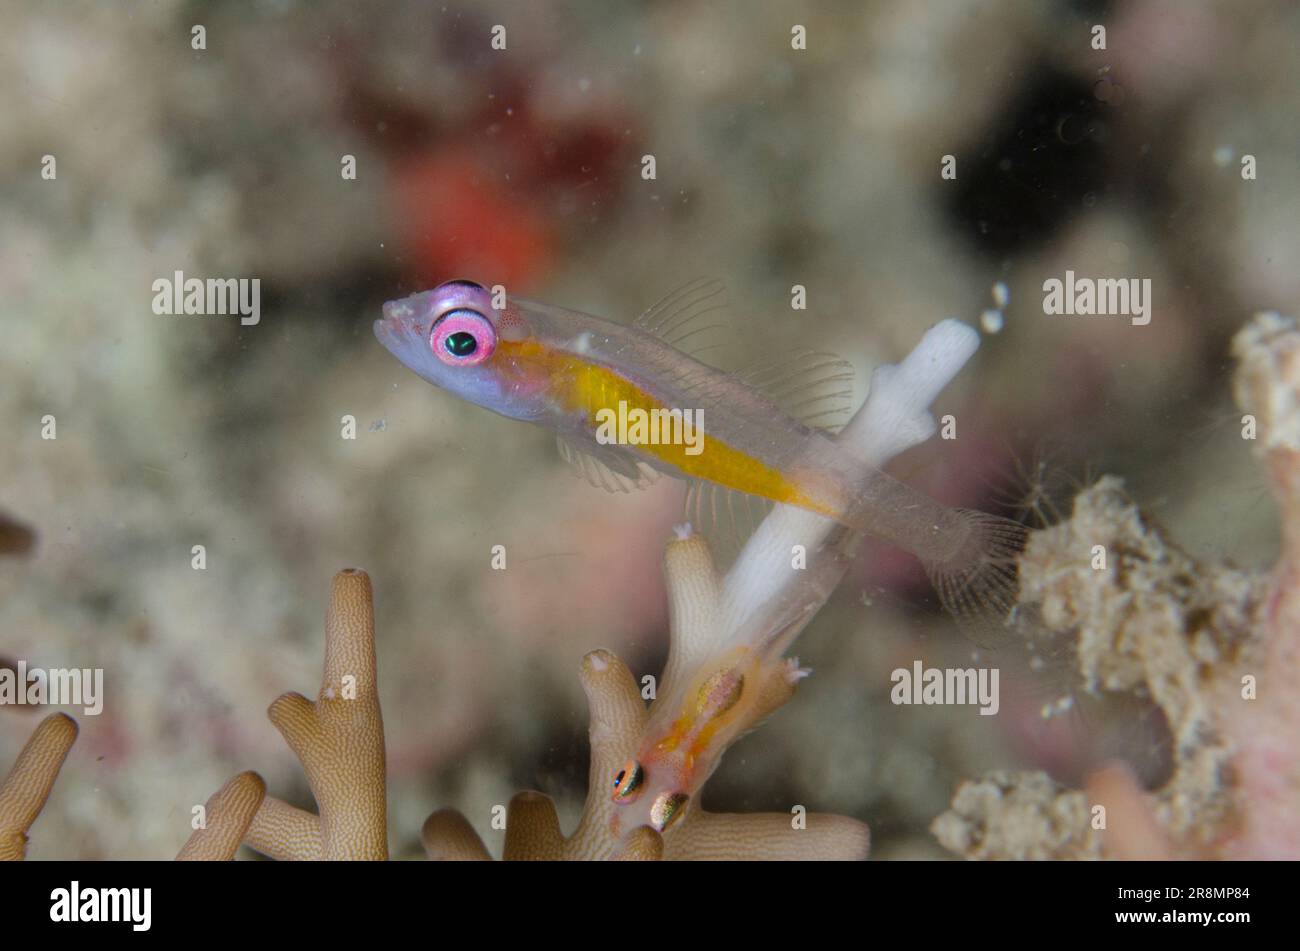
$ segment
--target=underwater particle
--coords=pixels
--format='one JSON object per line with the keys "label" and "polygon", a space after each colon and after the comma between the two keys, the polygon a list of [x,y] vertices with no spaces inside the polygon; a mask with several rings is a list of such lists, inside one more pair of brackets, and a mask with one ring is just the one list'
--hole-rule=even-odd
{"label": "underwater particle", "polygon": [[1221,168],[1227,167],[1234,157],[1235,151],[1232,147],[1224,145],[1216,148],[1213,153],[1213,160],[1216,165]]}
{"label": "underwater particle", "polygon": [[999,310],[987,309],[982,314],[980,320],[981,326],[984,331],[989,334],[996,334],[1002,329],[1004,321],[1003,315]]}
{"label": "underwater particle", "polygon": [[1040,717],[1045,720],[1067,713],[1074,706],[1074,700],[1072,696],[1066,695],[1054,701],[1044,704],[1040,711]]}
{"label": "underwater particle", "polygon": [[387,428],[387,422],[386,418],[380,418],[372,422],[369,427],[369,432],[384,432]]}
{"label": "underwater particle", "polygon": [[991,292],[997,310],[1001,311],[1005,309],[1009,302],[1009,289],[1007,284],[1003,281],[998,281],[992,287]]}

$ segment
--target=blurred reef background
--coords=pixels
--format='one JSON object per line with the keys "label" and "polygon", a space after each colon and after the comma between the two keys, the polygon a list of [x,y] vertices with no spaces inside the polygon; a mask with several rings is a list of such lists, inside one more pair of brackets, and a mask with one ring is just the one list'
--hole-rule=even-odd
{"label": "blurred reef background", "polygon": [[[458,275],[507,286],[514,294],[626,320],[697,274],[726,279],[734,332],[712,358],[728,367],[810,346],[853,361],[861,400],[871,367],[899,359],[943,316],[978,322],[998,281],[1010,292],[1002,326],[935,409],[958,417],[959,438],[912,451],[893,470],[948,502],[1010,511],[1038,491],[1067,513],[1072,485],[1107,471],[1188,552],[1262,569],[1277,556],[1277,519],[1230,402],[1229,338],[1256,311],[1298,306],[1300,9],[1284,0],[1245,2],[600,3],[9,2],[0,39],[0,508],[16,552],[0,556],[0,657],[39,667],[104,667],[105,713],[78,719],[82,733],[32,837],[34,859],[172,856],[189,833],[190,810],[239,769],[257,769],[277,795],[310,806],[306,782],[264,713],[275,696],[319,683],[321,618],[333,572],[355,564],[374,579],[394,856],[418,855],[421,820],[439,806],[460,808],[495,848],[489,810],[523,787],[551,793],[571,823],[586,791],[586,709],[575,671],[585,652],[606,646],[639,673],[658,673],[667,644],[661,556],[684,491],[667,480],[636,496],[610,496],[571,476],[548,435],[442,395],[399,365],[370,335],[380,304]],[[860,563],[794,650],[815,672],[775,720],[731,750],[704,798],[710,809],[787,811],[794,802],[869,822],[877,858],[947,856],[928,829],[962,779],[992,769],[1041,769],[1071,786],[1108,756],[1124,756],[1150,784],[1169,771],[1168,730],[1151,704],[1060,703],[1078,689],[1065,672],[974,650],[938,612],[920,569],[904,555],[866,545]],[[1043,316],[1042,282],[1065,273],[1152,279],[1152,322]],[[1002,712],[889,704],[892,669],[968,664],[1002,667]],[[188,276],[260,278],[262,321],[154,315],[151,283],[180,269]],[[0,765],[10,763],[36,722],[29,709],[0,709]],[[508,571],[488,570],[492,545],[508,549]],[[793,284],[807,287],[808,310],[790,309]],[[57,417],[57,440],[40,439],[44,415]],[[806,26],[807,49],[791,49],[792,25]],[[1107,49],[1091,48],[1092,25],[1106,25]],[[356,440],[339,438],[345,414],[358,420]],[[57,179],[41,179],[42,156],[56,156]],[[196,544],[207,546],[207,570],[190,567]],[[340,175],[342,156],[356,156],[356,180]],[[506,50],[489,45],[496,24],[506,26]],[[656,179],[642,179],[642,156],[656,157]],[[206,28],[206,49],[191,48],[193,25]],[[1257,179],[1242,179],[1243,155],[1256,159]]]}

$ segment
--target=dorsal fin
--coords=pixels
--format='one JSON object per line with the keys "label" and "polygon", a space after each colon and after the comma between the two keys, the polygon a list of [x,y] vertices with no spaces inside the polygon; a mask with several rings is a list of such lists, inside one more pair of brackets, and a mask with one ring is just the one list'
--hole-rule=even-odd
{"label": "dorsal fin", "polygon": [[[834,432],[843,426],[852,407],[854,370],[850,363],[825,352],[799,350],[778,359],[752,365],[734,374],[736,378],[761,392],[787,414],[805,424]],[[684,516],[709,542],[720,566],[730,563],[752,533],[774,506],[771,501],[710,482],[691,480],[688,489]],[[696,394],[707,403],[707,386],[702,384]]]}
{"label": "dorsal fin", "polygon": [[668,293],[639,316],[633,323],[634,328],[657,337],[675,348],[693,355],[718,346],[702,339],[710,332],[724,326],[717,318],[727,307],[725,285],[718,279],[698,276]]}
{"label": "dorsal fin", "polygon": [[777,360],[766,361],[738,370],[735,375],[747,385],[759,390],[788,415],[810,426],[836,432],[843,426],[852,407],[855,373],[851,363],[830,353],[808,350],[797,350]]}
{"label": "dorsal fin", "polygon": [[626,493],[643,489],[657,481],[660,473],[639,461],[627,447],[600,444],[593,439],[572,436],[558,435],[557,444],[561,456],[575,472],[591,484],[612,493]]}
{"label": "dorsal fin", "polygon": [[[806,425],[838,433],[852,409],[854,372],[852,364],[828,353],[802,349],[788,352],[778,359],[756,363],[730,375],[763,394],[783,412]],[[690,479],[686,501],[686,519],[708,539],[719,564],[729,563],[773,506],[771,501],[710,482]],[[720,280],[701,276],[688,281],[663,297],[632,322],[634,327],[694,356],[709,346],[699,347],[700,338],[721,325],[711,319],[726,308],[725,285]],[[675,372],[668,371],[673,385],[705,406],[721,397],[719,379],[686,365]]]}

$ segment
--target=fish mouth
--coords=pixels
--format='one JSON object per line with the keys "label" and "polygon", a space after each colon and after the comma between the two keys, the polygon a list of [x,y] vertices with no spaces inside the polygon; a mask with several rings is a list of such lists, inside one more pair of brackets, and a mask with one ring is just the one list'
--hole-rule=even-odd
{"label": "fish mouth", "polygon": [[372,325],[373,332],[378,341],[386,348],[392,351],[396,342],[393,323],[390,317],[386,315],[374,321]]}
{"label": "fish mouth", "polygon": [[382,317],[373,322],[372,327],[375,336],[381,344],[391,351],[396,351],[400,345],[401,340],[406,328],[404,318],[409,314],[409,307],[404,306],[401,301],[390,301],[382,305]]}

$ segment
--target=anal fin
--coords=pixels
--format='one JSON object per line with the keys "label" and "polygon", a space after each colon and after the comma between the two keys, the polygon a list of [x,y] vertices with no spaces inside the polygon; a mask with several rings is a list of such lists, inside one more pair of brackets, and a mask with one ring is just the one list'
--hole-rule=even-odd
{"label": "anal fin", "polygon": [[705,537],[719,566],[729,564],[739,552],[749,537],[773,508],[774,503],[767,499],[732,489],[716,483],[695,479],[689,481],[685,504],[685,516],[694,530]]}

